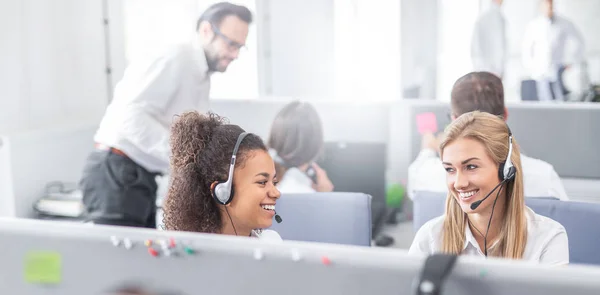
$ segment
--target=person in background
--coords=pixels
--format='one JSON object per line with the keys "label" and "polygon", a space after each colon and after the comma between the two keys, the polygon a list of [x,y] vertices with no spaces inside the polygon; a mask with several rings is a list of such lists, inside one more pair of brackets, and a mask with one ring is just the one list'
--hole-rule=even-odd
{"label": "person in background", "polygon": [[208,110],[210,79],[212,73],[225,71],[231,62],[237,58],[246,41],[252,18],[251,12],[245,7],[223,2],[212,5],[202,14],[197,23],[197,38],[194,42],[175,47],[160,55],[146,60],[135,61],[127,68],[121,81],[117,84],[113,98],[94,137],[95,149],[87,159],[80,182],[87,220],[97,224],[102,224],[156,228],[156,197],[157,188],[156,175],[168,174],[169,150],[168,142],[170,125],[174,115],[191,110],[203,112]]}
{"label": "person in background", "polygon": [[[540,0],[541,15],[529,23],[524,34],[522,53],[524,67],[536,82],[537,86],[537,95],[539,100],[565,100],[566,90],[562,82],[562,76],[564,71],[569,69],[574,65],[583,64],[585,57],[584,41],[581,34],[572,22],[558,15],[554,11],[554,1],[550,0]],[[567,56],[567,46],[570,40],[574,46],[574,48],[572,56]]]}
{"label": "person in background", "polygon": [[[451,92],[451,119],[455,119],[463,114],[477,110],[490,113],[507,120],[509,114],[505,106],[503,85],[499,77],[493,74],[485,72],[473,72],[467,74],[456,81]],[[425,134],[422,141],[422,148],[416,159],[409,167],[409,179],[408,183],[409,197],[413,198],[415,191],[447,192],[447,187],[444,183],[445,172],[442,168],[438,150],[439,142],[433,134]],[[554,169],[549,163],[520,154],[523,167],[524,191],[526,197],[553,197],[563,200],[569,200],[560,178]]]}
{"label": "person in background", "polygon": [[489,113],[476,111],[463,114],[451,123],[446,129],[440,145],[440,150],[442,161],[440,165],[445,171],[448,191],[445,214],[427,222],[418,231],[408,252],[429,255],[439,252],[482,257],[498,257],[517,260],[523,260],[550,265],[565,265],[569,263],[569,249],[568,238],[565,228],[559,223],[549,218],[537,214],[525,205],[523,175],[519,146],[505,122],[499,117]]}
{"label": "person in background", "polygon": [[[181,115],[173,124],[171,140],[172,151],[171,164],[171,177],[164,205],[164,223],[167,230],[222,234],[251,237],[278,241],[282,239],[276,231],[264,229],[271,227],[275,212],[275,205],[281,194],[276,187],[277,179],[275,165],[262,139],[254,134],[246,133],[239,126],[226,124],[224,119],[214,114],[202,115],[197,112],[188,112]],[[230,188],[218,187],[230,183]],[[235,166],[231,170],[231,162]]]}
{"label": "person in background", "polygon": [[502,0],[492,0],[489,9],[479,16],[475,24],[472,36],[471,47],[471,55],[474,71],[485,71],[490,72],[502,78],[504,74],[507,57],[507,50],[506,27],[505,20],[501,10]]}
{"label": "person in background", "polygon": [[273,122],[268,142],[269,152],[275,161],[277,172],[280,182],[277,188],[283,193],[332,192],[334,187],[326,172],[314,162],[322,152],[324,144],[322,125],[321,119],[313,106],[305,102],[294,101],[286,105],[276,116]]}

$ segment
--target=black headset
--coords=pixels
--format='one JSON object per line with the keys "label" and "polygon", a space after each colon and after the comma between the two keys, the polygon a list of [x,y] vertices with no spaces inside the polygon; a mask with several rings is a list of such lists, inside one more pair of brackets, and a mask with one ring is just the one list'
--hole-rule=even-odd
{"label": "black headset", "polygon": [[231,159],[228,177],[227,181],[223,182],[218,182],[212,190],[212,194],[214,199],[221,205],[225,205],[229,204],[232,200],[234,195],[233,186],[233,178],[234,170],[236,159],[237,152],[242,141],[250,133],[244,132],[239,135],[236,143],[234,147]]}

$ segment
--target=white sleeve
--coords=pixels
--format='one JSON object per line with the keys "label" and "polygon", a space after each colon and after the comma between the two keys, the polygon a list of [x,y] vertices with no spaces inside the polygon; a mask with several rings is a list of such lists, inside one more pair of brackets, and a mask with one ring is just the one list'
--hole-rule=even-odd
{"label": "white sleeve", "polygon": [[575,44],[575,50],[573,60],[576,63],[580,63],[584,61],[585,59],[585,44],[584,39],[581,33],[572,22],[569,22],[567,26],[566,25],[566,29],[570,38],[572,38]]}
{"label": "white sleeve", "polygon": [[533,57],[534,35],[534,26],[531,22],[527,27],[524,34],[523,38],[522,47],[522,60],[523,66],[528,72],[528,74],[531,74],[533,66]]}
{"label": "white sleeve", "polygon": [[408,181],[407,188],[409,192],[409,198],[413,198],[412,192],[421,190],[426,191],[440,191],[440,186],[445,183],[436,183],[437,177],[435,172],[436,168],[442,172],[443,168],[441,161],[438,157],[436,152],[430,149],[423,149],[419,154],[413,163],[410,164],[408,171]]}
{"label": "white sleeve", "polygon": [[168,165],[170,151],[169,146],[169,134],[170,122],[163,122],[156,118],[161,116],[172,102],[173,96],[178,90],[181,73],[181,68],[175,56],[167,55],[133,64],[127,68],[124,76],[115,89],[114,100],[134,101],[126,110],[136,114],[128,117],[126,126],[130,126],[131,130],[126,131],[136,136],[129,136],[128,139],[134,146],[146,148],[148,153],[156,159],[162,159],[167,167]]}
{"label": "white sleeve", "polygon": [[122,99],[128,101],[135,101],[148,112],[153,115],[159,114],[163,112],[172,99],[173,94],[177,91],[181,74],[181,70],[176,57],[172,54],[165,55],[133,63],[127,68],[122,79],[116,86],[113,100],[117,101]]}
{"label": "white sleeve", "polygon": [[501,16],[500,19],[501,26],[500,30],[501,46],[501,55],[499,69],[500,74],[501,72],[501,74],[503,78],[505,74],[505,70],[508,58],[508,49],[509,51],[508,44],[506,34],[506,22],[503,16]]}
{"label": "white sleeve", "polygon": [[548,243],[545,248],[542,252],[540,259],[540,264],[555,265],[564,265],[569,264],[569,247],[567,234],[564,229],[556,234]]}
{"label": "white sleeve", "polygon": [[475,24],[472,34],[471,43],[471,58],[473,65],[473,70],[477,71],[477,70],[481,69],[482,65],[482,60],[481,62],[482,56],[482,52],[480,36],[480,21],[479,18]]}
{"label": "white sleeve", "polygon": [[427,223],[419,229],[409,249],[408,253],[412,255],[413,254],[422,254],[427,255],[431,254],[430,243],[429,239],[430,233],[430,229]]}

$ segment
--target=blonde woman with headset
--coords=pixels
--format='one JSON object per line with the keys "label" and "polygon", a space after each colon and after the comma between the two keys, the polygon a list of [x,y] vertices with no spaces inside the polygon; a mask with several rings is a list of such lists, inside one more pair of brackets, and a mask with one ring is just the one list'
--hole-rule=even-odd
{"label": "blonde woman with headset", "polygon": [[524,204],[523,179],[519,147],[506,123],[500,118],[491,114],[477,111],[461,115],[447,127],[440,145],[440,152],[446,177],[449,192],[447,197],[445,214],[426,223],[418,232],[408,252],[428,254],[439,252],[486,257],[490,256],[510,259],[525,260],[545,264],[560,265],[569,264],[568,237],[563,226],[552,219],[538,215]]}

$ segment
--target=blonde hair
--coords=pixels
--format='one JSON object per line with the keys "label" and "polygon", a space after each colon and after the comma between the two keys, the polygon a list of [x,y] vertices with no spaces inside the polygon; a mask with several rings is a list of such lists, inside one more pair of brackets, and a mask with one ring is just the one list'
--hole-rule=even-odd
{"label": "blonde hair", "polygon": [[[495,253],[501,257],[512,259],[521,259],[526,245],[527,229],[525,211],[522,170],[518,143],[513,138],[513,148],[511,160],[516,170],[516,174],[513,180],[509,181],[505,184],[506,204],[502,219],[502,225],[499,235],[499,239]],[[503,119],[488,113],[474,111],[460,116],[447,127],[440,145],[440,150],[443,158],[444,147],[461,138],[468,138],[478,141],[484,145],[489,156],[500,166],[506,159],[509,150],[508,127]],[[465,228],[467,224],[467,215],[463,212],[454,195],[454,191],[448,191],[443,228],[442,251],[446,253],[459,254],[463,251],[465,239]]]}

